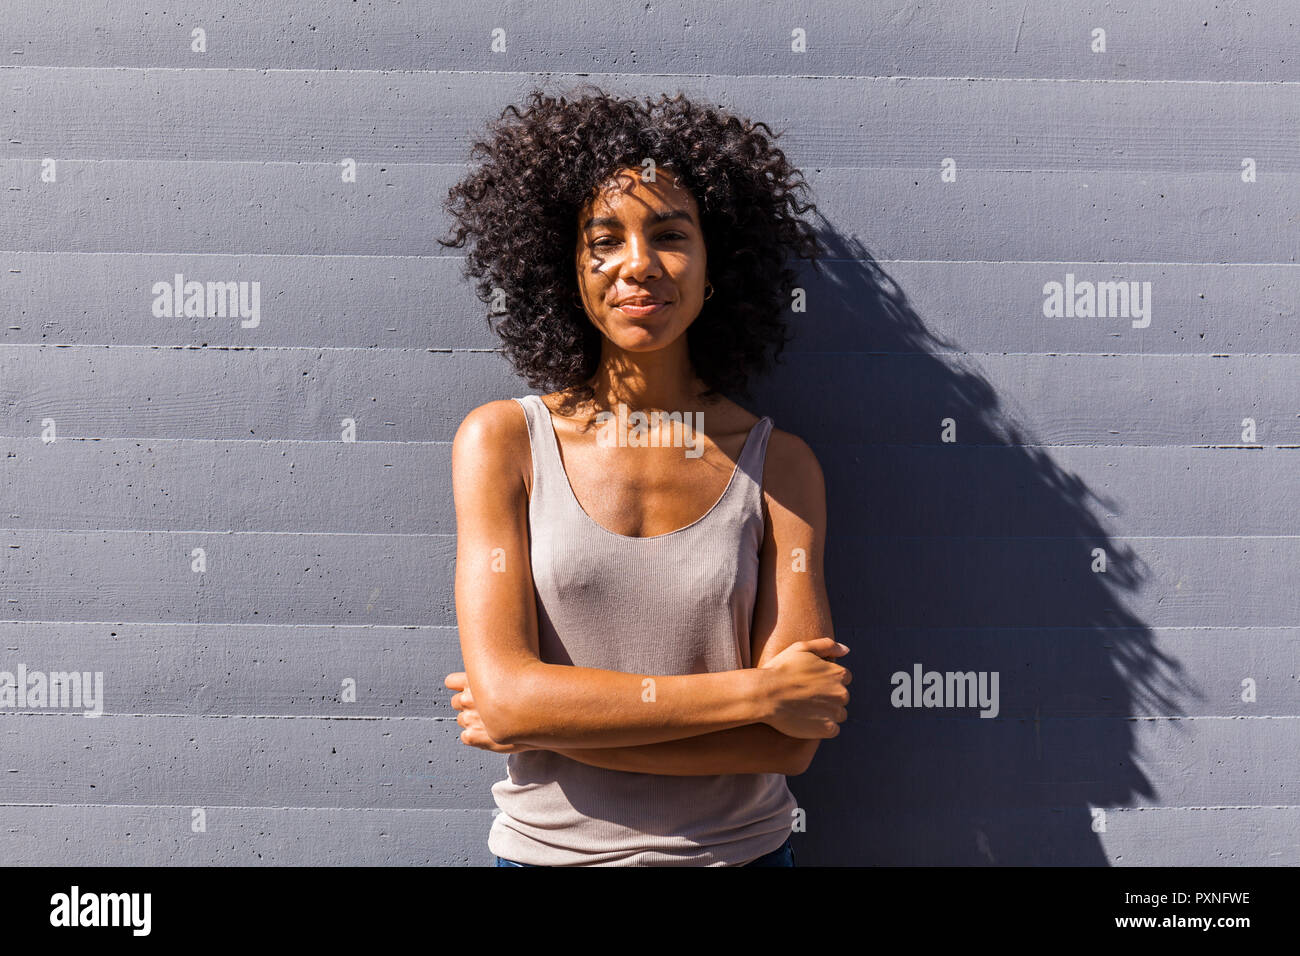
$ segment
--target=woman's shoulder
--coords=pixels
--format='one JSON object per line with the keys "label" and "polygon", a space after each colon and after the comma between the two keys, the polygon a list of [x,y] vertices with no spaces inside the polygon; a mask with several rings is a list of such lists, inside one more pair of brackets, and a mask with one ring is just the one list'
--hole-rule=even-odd
{"label": "woman's shoulder", "polygon": [[520,402],[513,398],[489,401],[474,408],[463,419],[458,429],[457,438],[463,433],[479,439],[496,439],[516,437],[521,433],[526,437],[527,429],[525,414]]}
{"label": "woman's shoulder", "polygon": [[525,488],[528,484],[529,464],[531,460],[527,420],[521,403],[512,398],[489,401],[472,409],[460,423],[453,441],[453,470],[457,463],[472,459],[491,468],[498,473],[518,474]]}
{"label": "woman's shoulder", "polygon": [[773,426],[769,438],[764,469],[764,488],[767,493],[782,499],[803,498],[809,490],[824,489],[824,477],[819,460],[810,445],[799,435]]}

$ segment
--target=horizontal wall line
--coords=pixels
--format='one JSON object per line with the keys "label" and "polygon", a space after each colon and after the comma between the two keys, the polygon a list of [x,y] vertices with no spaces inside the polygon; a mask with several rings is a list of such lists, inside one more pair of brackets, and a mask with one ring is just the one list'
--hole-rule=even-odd
{"label": "horizontal wall line", "polygon": [[[26,534],[31,533],[95,535],[100,534],[191,535],[255,535],[301,537],[456,538],[456,532],[356,532],[293,530],[175,529],[159,528],[102,528],[0,527],[0,533]],[[862,534],[849,537],[881,541],[1093,541],[1100,535],[1092,534],[1064,535],[940,535]],[[1110,541],[1133,541],[1234,540],[1253,541],[1298,539],[1300,534],[1244,534],[1130,535],[1108,533],[1103,536]]]}
{"label": "horizontal wall line", "polygon": [[[967,159],[962,169],[984,172],[1067,176],[1119,174],[1136,170],[1155,172],[1165,171],[1177,175],[1188,175],[1200,173],[1222,173],[1227,167],[1219,165],[1194,165],[1183,162],[1178,164],[1131,166],[1096,166],[1076,163],[1067,167],[1035,166],[1013,167],[982,164]],[[191,166],[280,166],[338,168],[339,160],[299,160],[187,159],[141,157],[90,157],[70,155],[53,151],[59,162],[89,164],[139,164],[152,165],[175,164]],[[845,165],[804,162],[804,166],[816,168],[819,172],[829,170],[858,171],[934,171],[933,164],[879,163],[864,165]],[[352,160],[356,168],[472,168],[469,162],[388,161]],[[37,157],[0,155],[0,162],[40,162]],[[340,149],[340,155],[347,153],[347,146]],[[10,145],[23,145],[17,141],[11,141]],[[11,192],[22,188],[11,186]]]}
{"label": "horizontal wall line", "polygon": [[[42,250],[30,249],[0,249],[0,255],[93,256],[225,257],[238,258],[334,259],[339,258],[374,259],[464,260],[466,255],[444,254],[420,254],[312,253],[212,252],[156,251],[141,250],[131,251]],[[1285,267],[1300,268],[1300,261],[1221,262],[1177,260],[1012,260],[885,258],[873,257],[871,261],[880,264],[1054,265],[1103,266],[1129,265],[1136,266],[1218,267],[1225,268],[1251,267]],[[821,257],[820,262],[866,263],[867,259],[855,257]],[[859,167],[839,167],[851,170]],[[9,269],[14,273],[22,270]]]}
{"label": "horizontal wall line", "polygon": [[[0,803],[0,808],[162,809],[190,809],[196,807],[218,810],[240,810],[263,811],[271,810],[336,812],[343,811],[422,813],[474,813],[497,814],[497,808],[461,807],[439,808],[415,807],[377,807],[238,805],[222,805],[206,803],[180,804],[63,803]],[[1083,801],[1090,807],[1104,808],[1110,813],[1165,811],[1285,810],[1300,810],[1300,805],[1217,805],[1114,807]],[[1034,808],[1057,812],[1078,812],[1080,805]]]}
{"label": "horizontal wall line", "polygon": [[0,808],[71,808],[104,809],[116,808],[127,809],[189,809],[195,807],[224,810],[261,810],[344,811],[431,813],[459,813],[463,812],[484,813],[496,813],[496,808],[463,807],[441,808],[409,807],[369,807],[248,805],[186,804],[129,804],[107,803],[0,803]]}
{"label": "horizontal wall line", "polygon": [[[34,343],[0,343],[0,349],[90,349],[109,350],[238,351],[343,352],[411,354],[504,354],[503,348],[383,346],[359,346],[242,344],[236,343],[172,344],[61,342],[48,340]],[[1056,350],[1034,351],[980,351],[959,349],[897,350],[846,350],[791,350],[784,353],[789,356],[893,356],[916,357],[949,356],[992,357],[1129,357],[1198,359],[1295,357],[1299,352],[1185,352],[1119,351],[1094,352]],[[1065,319],[1043,319],[1044,323],[1066,323]],[[162,323],[181,319],[159,319]]]}
{"label": "horizontal wall line", "polygon": [[[68,528],[29,527],[25,528],[0,528],[0,533],[30,533],[129,534],[238,535],[300,536],[325,537],[440,538],[454,538],[456,534],[449,532],[369,532],[246,530],[218,529],[191,529],[93,528]],[[1084,540],[1091,540],[1086,537],[1080,536]]]}
{"label": "horizontal wall line", "polygon": [[[858,442],[846,447],[881,449],[934,449],[942,447],[1015,450],[1014,449],[1113,449],[1136,450],[1181,449],[1234,450],[1257,451],[1298,449],[1299,445],[1155,444],[1108,444],[1083,442],[1047,444],[1039,443],[998,443],[982,444],[958,442],[950,443],[864,443]],[[290,439],[180,438],[160,436],[127,437],[83,436],[69,436],[59,435],[58,441],[162,443],[237,444],[271,445],[276,444],[310,445],[325,444],[345,444],[338,439]],[[452,440],[392,440],[368,439],[345,443],[360,445],[453,445]],[[18,435],[0,434],[0,441],[41,442],[39,435]],[[825,442],[812,442],[825,447]]]}
{"label": "horizontal wall line", "polygon": [[[1300,631],[1300,624],[1279,624],[1275,625],[1108,625],[1100,627],[1092,625],[976,625],[926,626],[892,625],[882,629],[890,631],[935,632],[1031,631],[1036,632],[1124,632],[1155,633],[1190,631],[1208,632],[1233,631],[1257,632],[1269,630]],[[406,624],[338,623],[313,624],[296,622],[243,622],[87,620],[19,619],[0,619],[0,625],[37,626],[129,626],[148,627],[299,628],[429,630],[457,630],[456,624]],[[841,631],[869,631],[877,628],[860,625],[845,625]]]}
{"label": "horizontal wall line", "polygon": [[[198,718],[209,719],[295,720],[364,721],[393,721],[456,722],[457,716],[384,715],[276,714],[256,714],[238,713],[224,714],[202,713],[144,713],[105,711],[92,718],[86,718],[84,710],[73,709],[15,710],[0,707],[0,719],[12,716],[65,717],[78,717],[82,719],[101,719],[111,717],[137,718],[190,719]],[[450,689],[442,687],[442,692]]]}
{"label": "horizontal wall line", "polygon": [[[316,624],[292,622],[221,622],[187,621],[67,620],[30,619],[26,620],[0,620],[0,625],[103,626],[192,627],[212,627],[235,628],[257,627],[262,628],[344,628],[411,630],[456,630],[456,624],[390,624],[368,623],[332,623]],[[1255,626],[1236,626],[1226,627],[1206,626],[1206,629],[1237,629],[1252,630]]]}
{"label": "horizontal wall line", "polygon": [[1124,84],[1159,84],[1271,86],[1300,86],[1300,81],[1293,80],[1153,79],[1064,77],[1060,78],[884,74],[795,74],[753,73],[730,74],[714,72],[703,73],[623,72],[595,71],[582,73],[532,70],[511,70],[334,68],[309,68],[234,66],[227,67],[111,66],[78,66],[35,64],[3,64],[0,70],[84,71],[103,72],[196,72],[307,73],[334,75],[353,73],[391,75],[475,75],[559,78],[569,78],[574,82],[601,76],[631,79],[687,78],[691,79],[836,80],[865,80],[880,81],[899,80],[945,82]]}
{"label": "horizontal wall line", "polygon": [[[292,714],[256,714],[234,713],[229,714],[195,713],[133,713],[105,711],[92,718],[87,718],[83,709],[48,709],[33,711],[23,711],[0,708],[0,721],[6,717],[58,717],[83,719],[128,718],[243,720],[397,721],[456,722],[457,716]],[[1300,714],[1276,714],[1272,715],[1064,715],[975,718],[990,723],[1032,722],[1042,724],[1050,724],[1071,721],[1123,722],[1148,721],[1275,720],[1300,720]],[[883,716],[847,718],[849,724],[876,723],[892,719],[890,713]],[[923,718],[928,721],[971,721],[971,715],[956,715],[945,717],[937,714]],[[911,716],[911,712],[962,708],[927,707],[907,707],[908,714],[899,714],[900,719]],[[451,690],[441,686],[440,691]]]}

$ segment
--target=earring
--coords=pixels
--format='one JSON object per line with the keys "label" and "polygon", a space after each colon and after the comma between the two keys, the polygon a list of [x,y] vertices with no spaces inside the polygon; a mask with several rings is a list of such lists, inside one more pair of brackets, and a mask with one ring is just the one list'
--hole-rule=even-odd
{"label": "earring", "polygon": [[711,283],[706,283],[706,289],[708,290],[704,298],[706,300],[712,297],[714,291]]}

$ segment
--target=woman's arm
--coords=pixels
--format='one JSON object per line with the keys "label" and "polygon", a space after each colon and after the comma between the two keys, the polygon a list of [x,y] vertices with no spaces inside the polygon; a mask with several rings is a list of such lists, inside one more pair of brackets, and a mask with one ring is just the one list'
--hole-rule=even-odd
{"label": "woman's arm", "polygon": [[[772,429],[764,471],[764,510],[766,531],[760,559],[759,580],[751,638],[751,659],[753,667],[762,668],[795,642],[834,637],[823,564],[827,517],[825,482],[820,463],[807,443],[793,433]],[[796,763],[802,773],[811,764],[822,738],[802,738],[795,741]]]}
{"label": "woman's arm", "polygon": [[[812,450],[796,436],[774,430],[769,444],[764,481],[765,530],[751,640],[751,661],[755,667],[763,666],[795,642],[816,637],[833,637],[822,568],[826,506],[823,474]],[[792,738],[765,724],[755,724],[653,744],[626,747],[570,749],[549,747],[573,759],[608,769],[676,775],[773,772],[795,775],[807,769],[820,738]],[[447,686],[466,689],[459,673]],[[487,749],[493,749],[491,739],[480,742]]]}
{"label": "woman's arm", "polygon": [[552,747],[616,747],[652,744],[766,721],[796,737],[837,733],[837,703],[826,693],[809,697],[808,683],[830,681],[830,671],[811,672],[812,664],[801,664],[802,676],[755,669],[688,675],[654,676],[654,694],[646,694],[646,675],[543,663],[538,658],[536,607],[529,560],[526,491],[523,469],[530,460],[524,411],[511,399],[481,405],[466,417],[453,441],[453,480],[458,536],[455,595],[462,656],[486,731],[499,743]]}
{"label": "woman's arm", "polygon": [[[830,637],[812,648],[792,648],[762,667],[703,674],[654,676],[544,663],[538,657],[536,602],[529,559],[525,470],[530,459],[525,417],[518,402],[505,400],[478,407],[465,418],[453,442],[453,485],[457,517],[456,608],[463,660],[487,734],[500,743],[559,748],[618,747],[657,743],[762,722],[787,735],[804,739],[834,736],[846,714],[848,671],[820,655],[834,653]],[[650,679],[655,693],[646,693]]]}
{"label": "woman's arm", "polygon": [[508,754],[541,749],[552,750],[579,762],[607,769],[668,775],[706,775],[752,773],[776,773],[795,775],[806,771],[804,741],[781,733],[768,725],[760,723],[660,743],[628,747],[598,748],[546,748],[515,744],[501,744],[486,733],[464,671],[447,675],[446,686],[457,691],[451,702],[458,712],[457,723],[464,728],[460,737],[463,743],[491,752]]}
{"label": "woman's arm", "polygon": [[786,736],[765,724],[756,723],[736,728],[655,744],[617,748],[555,749],[558,753],[588,765],[615,770],[677,776],[774,773],[796,775],[807,769],[804,758],[806,741]]}

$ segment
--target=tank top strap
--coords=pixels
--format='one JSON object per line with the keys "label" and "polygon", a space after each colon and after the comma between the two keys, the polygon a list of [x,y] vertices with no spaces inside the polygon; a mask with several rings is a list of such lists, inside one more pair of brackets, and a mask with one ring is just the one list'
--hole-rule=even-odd
{"label": "tank top strap", "polygon": [[752,427],[739,460],[742,472],[751,476],[755,482],[761,485],[765,461],[766,450],[774,423],[770,416],[764,416]]}
{"label": "tank top strap", "polygon": [[774,422],[769,416],[763,416],[751,429],[742,448],[732,479],[716,511],[723,511],[737,517],[758,515],[761,519],[763,479],[767,447]]}
{"label": "tank top strap", "polygon": [[530,496],[530,508],[536,508],[544,504],[563,504],[565,500],[563,493],[567,483],[549,410],[538,394],[514,398],[524,409],[528,428],[532,462],[532,490]]}

